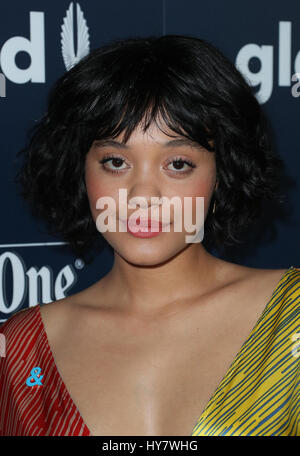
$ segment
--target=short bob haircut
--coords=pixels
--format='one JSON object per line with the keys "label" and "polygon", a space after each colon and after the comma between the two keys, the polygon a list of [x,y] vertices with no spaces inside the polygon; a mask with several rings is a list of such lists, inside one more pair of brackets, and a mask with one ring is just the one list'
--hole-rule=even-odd
{"label": "short bob haircut", "polygon": [[[133,130],[141,123],[145,132],[153,120],[162,119],[171,130],[200,144],[215,155],[218,186],[213,196],[205,222],[203,245],[219,249],[240,243],[240,233],[262,213],[262,203],[264,199],[275,200],[284,163],[272,150],[266,119],[258,102],[249,85],[235,66],[216,47],[206,40],[190,36],[176,35],[166,35],[157,37],[118,39],[92,51],[58,79],[49,93],[47,111],[31,129],[27,146],[18,153],[24,155],[24,161],[15,178],[15,182],[21,185],[21,196],[30,203],[32,214],[43,218],[47,223],[48,232],[61,237],[69,243],[72,251],[83,258],[98,243],[103,246],[105,242],[92,217],[87,196],[84,175],[85,157],[94,140],[115,137],[124,132],[124,144],[128,141]],[[215,202],[215,213],[211,210]]]}

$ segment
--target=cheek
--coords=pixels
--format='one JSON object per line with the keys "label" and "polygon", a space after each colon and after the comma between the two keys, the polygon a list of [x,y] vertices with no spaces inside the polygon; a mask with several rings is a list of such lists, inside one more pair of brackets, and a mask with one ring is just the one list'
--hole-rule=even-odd
{"label": "cheek", "polygon": [[193,198],[193,202],[196,201],[196,197],[204,197],[204,202],[205,212],[207,211],[214,188],[212,183],[210,181],[208,182],[202,182],[195,187],[191,195]]}
{"label": "cheek", "polygon": [[208,196],[211,194],[212,186],[212,182],[210,181],[203,181],[199,182],[190,188],[190,195],[193,196]]}
{"label": "cheek", "polygon": [[181,193],[182,201],[183,202],[183,198],[186,197],[191,197],[193,202],[193,207],[195,206],[196,202],[196,197],[204,197],[204,202],[205,208],[207,208],[209,204],[214,188],[214,182],[210,179],[202,179],[190,185],[185,187],[183,192]]}
{"label": "cheek", "polygon": [[105,179],[100,179],[98,174],[95,171],[86,169],[85,180],[86,189],[90,207],[94,220],[95,220],[97,215],[105,209],[97,209],[96,204],[99,198],[110,197],[115,200],[116,195],[115,194],[115,188],[113,188],[105,182]]}
{"label": "cheek", "polygon": [[[214,189],[214,180],[208,176],[206,179],[199,179],[195,182],[189,184],[191,185],[186,185],[180,195],[183,213],[182,214],[183,219],[186,215],[190,214],[189,216],[194,224],[203,211],[203,220],[205,220],[209,208],[210,202]],[[184,212],[184,206],[188,202],[186,212]],[[202,201],[198,199],[201,197],[205,199]],[[188,198],[185,203],[184,197]],[[189,212],[191,207],[191,213]],[[199,221],[201,220],[199,217]]]}
{"label": "cheek", "polygon": [[96,209],[96,202],[99,197],[104,195],[104,191],[103,187],[99,181],[99,180],[90,175],[86,175],[86,185],[87,195],[89,200],[90,206],[93,211]]}

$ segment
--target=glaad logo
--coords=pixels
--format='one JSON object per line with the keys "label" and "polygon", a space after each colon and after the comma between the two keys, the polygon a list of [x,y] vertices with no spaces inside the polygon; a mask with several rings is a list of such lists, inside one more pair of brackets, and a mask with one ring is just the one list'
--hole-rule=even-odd
{"label": "glaad logo", "polygon": [[[26,271],[26,266],[21,256],[14,252],[6,251],[0,257],[0,313],[9,314],[17,311],[26,300],[28,303],[29,307],[33,307],[39,302],[48,303],[66,297],[66,294],[77,281],[77,276],[73,267],[69,264],[65,266],[59,271],[54,281],[53,276],[53,272],[51,266],[42,266],[39,270],[33,266]],[[12,296],[9,303],[6,290],[7,290],[7,280],[11,280],[12,286]],[[8,276],[8,268],[11,272],[12,276]]]}
{"label": "glaad logo", "polygon": [[[30,81],[36,83],[45,83],[45,39],[44,12],[30,11],[30,39],[20,36],[16,36],[7,40],[2,47],[0,54],[0,63],[2,71],[6,78],[15,83],[22,84],[26,83]],[[62,51],[64,63],[67,70],[71,68],[76,63],[89,52],[89,39],[88,28],[81,9],[78,3],[76,3],[77,9],[77,54],[75,54],[74,41],[73,6],[73,2],[71,2],[63,22],[61,36]],[[19,68],[16,64],[15,57],[20,52],[25,52],[30,56],[31,62],[27,68],[23,69]]]}
{"label": "glaad logo", "polygon": [[[2,71],[9,80],[15,83],[21,84],[26,83],[29,81],[45,83],[45,55],[44,12],[30,12],[30,39],[19,36],[12,37],[5,42],[1,49],[0,60]],[[15,58],[18,53],[22,51],[28,53],[31,59],[31,63],[29,67],[25,69],[18,68],[15,61]]]}
{"label": "glaad logo", "polygon": [[[30,38],[16,36],[9,39],[3,44],[0,54],[0,64],[4,75],[13,82],[21,84],[29,82],[40,83],[45,83],[45,45],[44,12],[30,11]],[[236,56],[235,64],[250,85],[260,87],[255,95],[260,104],[265,103],[272,96],[274,77],[274,45],[259,45],[255,43],[248,43],[241,47]],[[77,53],[75,47],[74,3],[70,2],[61,27],[61,48],[64,64],[67,70],[71,68],[90,51],[89,29],[80,6],[76,1],[77,35]],[[296,81],[300,72],[300,51],[298,51],[294,59],[294,69],[292,77],[292,21],[280,21],[278,28],[278,85],[291,87],[291,81]],[[22,51],[28,53],[31,59],[31,65],[25,69],[18,68],[15,61],[16,54]],[[260,69],[256,72],[251,71],[249,64],[251,60],[256,58],[260,63]],[[292,96],[299,96],[295,86]]]}
{"label": "glaad logo", "polygon": [[68,9],[61,28],[62,29],[61,36],[62,54],[66,69],[69,70],[73,66],[79,62],[83,57],[89,53],[90,47],[89,35],[88,28],[81,9],[78,3],[76,3],[77,21],[77,54],[75,54],[74,39],[73,5],[73,2],[71,2]]}
{"label": "glaad logo", "polygon": [[[270,45],[260,45],[253,43],[249,43],[242,47],[239,51],[236,58],[236,66],[241,72],[251,86],[255,86],[260,85],[258,92],[255,94],[258,100],[261,104],[267,102],[271,95],[273,90],[274,73],[273,62],[274,46]],[[278,43],[278,86],[291,86],[291,80],[296,80],[291,78],[291,55],[292,45],[291,41],[292,25],[290,21],[280,21],[278,32],[279,36]],[[258,72],[252,72],[249,68],[249,63],[252,58],[257,58],[260,63],[260,68]],[[300,72],[300,52],[299,50],[294,60],[294,73]]]}

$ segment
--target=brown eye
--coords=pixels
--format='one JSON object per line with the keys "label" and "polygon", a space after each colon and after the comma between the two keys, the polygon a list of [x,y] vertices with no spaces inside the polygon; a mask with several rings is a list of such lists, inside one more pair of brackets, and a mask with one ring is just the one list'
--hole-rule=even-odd
{"label": "brown eye", "polygon": [[185,165],[185,162],[181,160],[176,160],[171,163],[175,164],[175,168],[176,170],[180,169],[178,170],[182,169],[182,166]]}
{"label": "brown eye", "polygon": [[[176,174],[185,174],[191,172],[191,168],[194,168],[195,166],[191,161],[181,158],[177,158],[172,160],[167,164],[167,166],[171,164],[174,166],[175,170],[170,170],[172,171]],[[182,171],[182,167],[187,164],[187,168]]]}
{"label": "brown eye", "polygon": [[122,159],[118,158],[113,158],[111,162],[113,165],[114,166],[120,167],[122,163]]}
{"label": "brown eye", "polygon": [[[113,173],[117,173],[122,171],[127,168],[121,168],[120,167],[124,161],[121,157],[118,157],[111,156],[103,158],[100,162],[99,162],[105,170],[106,170]],[[114,169],[107,166],[105,164],[109,162],[111,162],[112,165],[118,169]]]}

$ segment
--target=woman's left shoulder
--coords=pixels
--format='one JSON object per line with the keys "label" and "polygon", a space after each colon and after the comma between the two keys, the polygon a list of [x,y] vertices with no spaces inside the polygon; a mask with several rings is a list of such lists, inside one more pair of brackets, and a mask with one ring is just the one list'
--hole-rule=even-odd
{"label": "woman's left shoulder", "polygon": [[272,270],[275,274],[277,270],[279,274],[280,281],[290,285],[295,285],[297,289],[298,286],[299,288],[300,282],[300,268],[298,268],[294,266],[290,266],[289,268],[275,270],[277,269]]}
{"label": "woman's left shoulder", "polygon": [[[289,308],[292,307],[300,310],[300,268],[293,266],[288,267],[290,268],[280,269],[261,269],[257,270],[259,280],[257,280],[257,287],[261,286],[263,288],[264,286],[269,287],[270,280],[273,285],[269,288],[272,289],[273,287],[273,294],[272,292],[273,301],[282,306],[286,307],[287,304]],[[286,305],[282,305],[285,303]]]}
{"label": "woman's left shoulder", "polygon": [[275,292],[285,297],[290,297],[299,298],[300,302],[300,268],[293,266],[288,267],[290,268],[280,269],[262,269],[257,271],[262,273],[261,274],[262,281],[264,281],[264,277],[275,281],[274,294]]}
{"label": "woman's left shoulder", "polygon": [[283,275],[280,282],[282,282],[282,289],[286,298],[288,295],[288,297],[295,300],[299,305],[300,303],[300,268],[292,266],[283,274]]}
{"label": "woman's left shoulder", "polygon": [[300,278],[300,268],[293,266],[289,266],[291,267],[280,269],[265,269],[251,268],[247,268],[249,275],[250,279],[257,279],[257,280],[261,279],[262,283],[268,280],[273,280],[278,283],[278,284],[282,282],[292,284],[299,284]]}
{"label": "woman's left shoulder", "polygon": [[293,300],[296,304],[300,304],[300,267],[292,266],[282,269],[268,269],[251,267],[238,265],[237,270],[237,276],[242,283],[244,283],[246,288],[253,298],[253,300],[257,296],[268,294],[274,296],[276,300]]}

